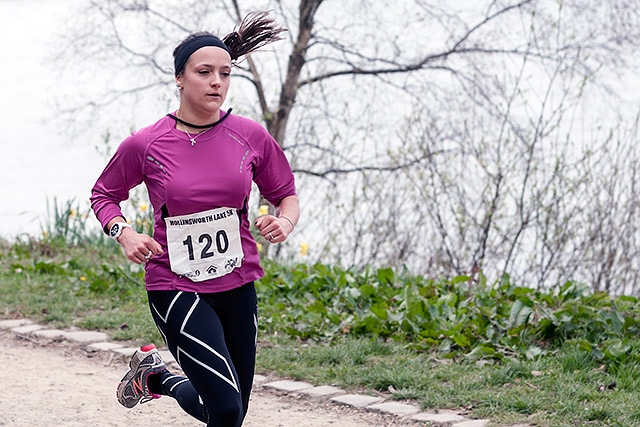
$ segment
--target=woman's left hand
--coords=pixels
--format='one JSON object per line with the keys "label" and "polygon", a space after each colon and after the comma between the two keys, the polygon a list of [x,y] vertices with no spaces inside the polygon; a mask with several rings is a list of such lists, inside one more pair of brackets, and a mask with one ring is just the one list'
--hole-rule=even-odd
{"label": "woman's left hand", "polygon": [[290,222],[284,218],[279,218],[272,215],[266,215],[258,218],[255,222],[255,224],[259,231],[261,236],[263,237],[271,243],[280,243],[286,241],[287,237],[293,230]]}

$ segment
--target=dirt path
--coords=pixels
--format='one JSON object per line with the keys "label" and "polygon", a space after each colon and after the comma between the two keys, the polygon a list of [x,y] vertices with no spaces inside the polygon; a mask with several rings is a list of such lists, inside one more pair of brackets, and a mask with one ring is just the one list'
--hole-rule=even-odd
{"label": "dirt path", "polygon": [[[150,425],[183,427],[203,425],[182,412],[173,399],[165,397],[128,410],[120,406],[115,397],[115,388],[126,369],[126,362],[106,352],[90,353],[78,346],[67,344],[56,344],[27,339],[5,331],[0,331],[0,382],[4,390],[0,395],[0,426],[41,427],[133,426]],[[244,427],[315,427],[325,426],[344,427],[369,426],[390,427],[416,425],[410,422],[403,423],[394,417],[356,410],[329,402],[307,398],[278,395],[256,385],[253,393],[250,409]]]}

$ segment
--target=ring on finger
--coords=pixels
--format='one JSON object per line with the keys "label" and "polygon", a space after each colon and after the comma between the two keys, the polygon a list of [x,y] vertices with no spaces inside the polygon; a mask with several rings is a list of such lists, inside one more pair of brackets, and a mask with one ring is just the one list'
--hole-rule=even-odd
{"label": "ring on finger", "polygon": [[146,256],[144,258],[148,260],[149,259],[153,256],[153,253],[150,249]]}
{"label": "ring on finger", "polygon": [[274,237],[272,233],[269,233],[268,237],[270,241],[274,239]]}

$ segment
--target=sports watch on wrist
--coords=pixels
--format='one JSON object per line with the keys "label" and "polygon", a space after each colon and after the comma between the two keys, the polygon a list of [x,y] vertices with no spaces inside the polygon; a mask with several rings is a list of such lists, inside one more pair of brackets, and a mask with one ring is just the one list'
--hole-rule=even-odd
{"label": "sports watch on wrist", "polygon": [[117,242],[125,227],[126,228],[133,228],[128,224],[124,222],[118,222],[114,224],[113,224],[111,228],[109,233],[110,237],[114,239]]}

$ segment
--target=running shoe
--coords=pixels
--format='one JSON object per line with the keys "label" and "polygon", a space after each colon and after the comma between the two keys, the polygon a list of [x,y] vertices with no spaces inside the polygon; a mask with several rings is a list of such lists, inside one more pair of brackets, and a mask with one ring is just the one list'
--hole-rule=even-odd
{"label": "running shoe", "polygon": [[134,353],[129,364],[130,369],[125,375],[118,386],[116,395],[120,404],[127,408],[131,408],[140,403],[145,403],[153,399],[157,399],[162,396],[152,393],[148,388],[148,379],[150,375],[161,373],[167,369],[154,344],[150,344],[142,347]]}

